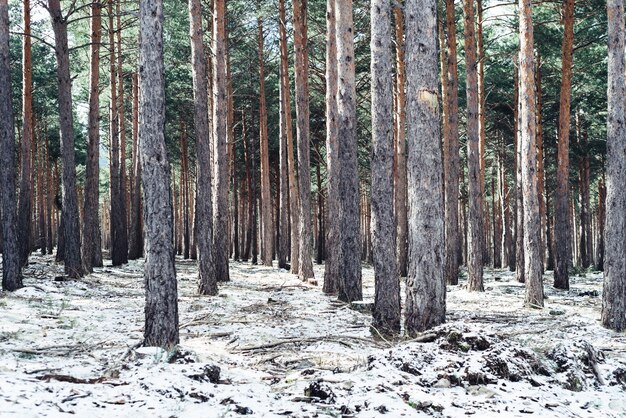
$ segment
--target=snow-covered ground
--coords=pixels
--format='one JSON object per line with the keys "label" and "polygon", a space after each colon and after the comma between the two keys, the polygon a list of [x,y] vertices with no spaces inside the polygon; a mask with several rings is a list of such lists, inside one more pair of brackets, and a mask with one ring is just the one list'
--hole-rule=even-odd
{"label": "snow-covered ground", "polygon": [[[545,276],[546,308],[542,310],[523,308],[524,289],[509,271],[485,271],[485,293],[469,293],[460,286],[448,287],[448,322],[415,340],[388,341],[371,336],[369,316],[321,294],[322,265],[314,269],[320,285],[304,284],[286,271],[243,263],[231,263],[231,282],[220,285],[219,297],[196,296],[196,264],[178,259],[181,349],[174,355],[140,347],[143,319],[142,261],[119,268],[105,267],[79,281],[54,281],[63,270],[48,257],[34,256],[25,272],[25,287],[12,294],[0,294],[0,416],[32,417],[36,416],[139,417],[228,417],[248,414],[267,417],[293,416],[297,417],[460,416],[614,417],[626,415],[626,336],[603,329],[599,324],[602,274],[594,273],[573,277],[570,292],[553,290],[551,274]],[[373,269],[363,268],[365,300],[373,298]]]}

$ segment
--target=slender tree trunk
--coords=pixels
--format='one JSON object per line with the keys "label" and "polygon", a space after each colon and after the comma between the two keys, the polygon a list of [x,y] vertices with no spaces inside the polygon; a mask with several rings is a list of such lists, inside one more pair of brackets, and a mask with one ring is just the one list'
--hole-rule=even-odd
{"label": "slender tree trunk", "polygon": [[62,209],[64,242],[63,258],[65,265],[65,272],[71,278],[77,278],[83,275],[80,246],[81,246],[79,222],[79,214],[76,187],[76,173],[74,151],[74,140],[69,53],[67,34],[67,20],[62,14],[59,0],[48,0],[48,9],[51,16],[53,29],[55,37],[55,50],[57,65],[59,114],[61,137],[61,151],[63,162],[63,173],[62,177],[63,197]]}
{"label": "slender tree trunk", "polygon": [[129,244],[128,239],[128,199],[128,180],[126,172],[126,135],[125,112],[124,87],[123,71],[122,44],[121,0],[116,0],[116,24],[117,28],[116,32],[117,50],[117,85],[118,89],[117,100],[117,110],[119,127],[118,131],[120,152],[119,161],[119,172],[121,208],[121,219],[122,227],[120,227],[122,251],[124,262],[128,263],[128,248]]}
{"label": "slender tree trunk", "polygon": [[507,184],[505,169],[506,164],[505,159],[506,155],[505,151],[504,140],[502,137],[501,140],[499,155],[499,187],[502,204],[502,217],[504,221],[503,230],[503,245],[507,259],[506,263],[510,272],[515,270],[515,251],[514,251],[511,226],[511,215],[508,182]]}
{"label": "slender tree trunk", "polygon": [[53,192],[52,175],[52,169],[50,160],[49,143],[47,128],[45,129],[46,151],[46,187],[47,197],[46,201],[47,209],[47,236],[48,254],[52,254],[54,246],[53,219],[55,218],[53,215],[53,202],[55,195]]}
{"label": "slender tree trunk", "polygon": [[212,194],[211,186],[212,180],[211,165],[208,102],[208,86],[206,60],[203,41],[202,8],[200,0],[189,0],[190,33],[192,57],[192,74],[194,93],[194,121],[196,137],[196,168],[197,172],[196,203],[196,220],[195,227],[198,252],[198,292],[203,295],[216,295],[218,291],[216,273],[213,258],[212,235]]}
{"label": "slender tree trunk", "polygon": [[100,136],[99,109],[100,105],[99,94],[99,83],[100,47],[102,35],[101,20],[101,12],[102,6],[98,3],[94,3],[91,7],[92,13],[91,28],[90,65],[88,131],[88,143],[85,188],[82,257],[83,255],[83,264],[86,272],[91,273],[94,267],[99,267],[103,265],[102,259],[99,211],[99,185],[100,164],[99,160]]}
{"label": "slender tree trunk", "polygon": [[21,163],[21,169],[19,199],[18,222],[17,228],[20,262],[24,266],[28,261],[28,257],[31,251],[31,224],[33,208],[32,195],[32,147],[34,134],[33,123],[33,103],[32,90],[33,86],[32,75],[32,48],[31,27],[31,5],[30,0],[24,0],[23,7],[23,22],[24,28],[22,64],[23,68],[22,89],[22,135],[20,147]]}
{"label": "slender tree trunk", "polygon": [[337,118],[337,92],[338,86],[337,75],[337,48],[335,0],[326,0],[326,23],[327,27],[326,44],[326,92],[325,101],[326,117],[327,197],[326,254],[323,290],[327,295],[336,293],[339,281],[339,259],[338,254],[340,242],[339,203],[339,171],[338,154],[339,150]]}
{"label": "slender tree trunk", "polygon": [[247,196],[248,204],[247,202],[248,215],[247,230],[244,254],[244,260],[247,261],[250,257],[251,251],[252,237],[255,233],[253,228],[254,206],[254,197],[252,175],[251,167],[253,156],[249,147],[246,133],[246,120],[245,115],[242,110],[241,120],[242,118],[242,140],[244,147],[244,156],[246,168],[246,174]]}
{"label": "slender tree trunk", "polygon": [[213,21],[213,136],[215,156],[213,154],[214,172],[214,226],[213,237],[214,259],[217,280],[221,282],[229,281],[228,202],[228,192],[229,184],[227,151],[228,121],[227,114],[228,106],[226,78],[227,71],[226,48],[227,41],[225,19],[226,0],[214,0]]}
{"label": "slender tree trunk", "polygon": [[500,162],[497,162],[492,165],[491,188],[492,217],[493,233],[492,237],[493,243],[493,264],[494,268],[502,268],[502,251],[500,238],[502,235],[502,220],[500,216],[501,211],[499,207],[499,189],[496,188],[497,168]]}
{"label": "slender tree trunk", "polygon": [[189,183],[188,142],[185,124],[181,122],[180,128],[181,132],[181,185],[182,201],[181,210],[183,243],[183,259],[190,259],[190,247],[191,243],[190,228],[190,200]]}
{"label": "slender tree trunk", "polygon": [[[485,182],[486,172],[486,165],[485,148],[486,140],[485,117],[485,87],[484,76],[485,58],[483,36],[483,0],[476,0],[476,40],[477,44],[476,48],[477,60],[478,106],[479,143],[480,167],[480,184],[482,196],[485,196],[486,180]],[[488,226],[489,222],[488,209],[488,203],[483,199],[483,216],[484,222],[483,237],[483,251],[485,263],[488,258],[489,253],[488,248]]]}
{"label": "slender tree trunk", "polygon": [[590,186],[590,167],[587,132],[582,114],[579,111],[576,116],[577,134],[581,156],[580,155],[579,172],[580,206],[581,228],[580,250],[582,267],[586,269],[590,267],[593,263],[592,237],[591,230],[591,223]]}
{"label": "slender tree trunk", "polygon": [[538,186],[539,205],[541,228],[541,244],[542,264],[545,268],[544,262],[546,255],[546,229],[547,225],[546,216],[545,187],[544,149],[543,132],[543,108],[542,89],[541,56],[538,48],[536,51],[537,58],[536,67],[536,90],[537,100],[536,123],[537,135],[536,133],[537,151],[537,164]]}
{"label": "slender tree trunk", "polygon": [[13,291],[22,287],[22,282],[20,256],[18,244],[17,225],[17,207],[16,184],[15,137],[11,90],[11,76],[9,38],[9,20],[7,0],[0,0],[0,159],[1,163],[0,170],[0,188],[2,212],[2,291]]}
{"label": "slender tree trunk", "polygon": [[[321,161],[319,161],[316,167],[317,189],[317,222],[318,226],[317,228],[316,259],[316,263],[321,265],[324,259],[324,250],[325,246],[324,239],[325,232],[324,217],[324,201],[322,185],[321,174]],[[318,154],[319,156],[319,149]]]}
{"label": "slender tree trunk", "polygon": [[299,251],[298,276],[303,280],[313,278],[311,240],[312,242],[311,221],[310,162],[309,136],[309,102],[308,69],[309,64],[307,40],[307,0],[293,0],[293,15],[295,62],[296,104],[297,128],[298,162],[299,214]]}
{"label": "slender tree trunk", "polygon": [[602,271],[604,268],[604,261],[605,247],[604,243],[605,237],[606,203],[605,204],[606,196],[606,190],[604,178],[599,182],[598,189],[598,208],[597,206],[598,217],[597,223],[598,235],[596,266],[597,270]]}
{"label": "slender tree trunk", "polygon": [[524,233],[523,210],[522,176],[521,155],[520,124],[520,103],[519,90],[520,85],[518,68],[516,67],[514,79],[515,86],[514,89],[514,130],[514,138],[516,181],[515,183],[516,189],[515,222],[515,262],[516,278],[519,283],[525,283],[524,260],[524,252],[523,239]]}
{"label": "slender tree trunk", "polygon": [[[292,141],[291,133],[290,115],[287,114],[287,109],[290,109],[289,100],[288,57],[286,31],[285,0],[279,0],[280,72],[279,92],[280,98],[280,130],[279,135],[280,139],[279,148],[280,182],[280,203],[279,236],[278,259],[279,268],[287,269],[287,259],[290,255],[289,242],[290,218],[290,203],[291,205],[290,192],[291,188],[296,185],[291,183],[293,175],[293,171],[289,161],[289,141]],[[295,223],[292,223],[292,232],[295,228]],[[292,196],[295,203],[296,196]],[[293,156],[291,158],[293,164]]]}
{"label": "slender tree trunk", "polygon": [[393,178],[388,175],[393,170],[394,150],[393,121],[393,77],[392,66],[393,61],[391,45],[392,41],[390,0],[373,0],[371,4],[371,68],[372,84],[371,88],[372,100],[372,151],[371,170],[373,255],[375,278],[375,296],[372,326],[381,332],[397,334],[400,330],[400,283],[396,261],[396,227],[394,223],[394,195]]}
{"label": "slender tree trunk", "polygon": [[475,23],[473,5],[473,0],[464,0],[464,28],[466,68],[467,120],[468,183],[469,198],[468,247],[468,291],[483,291],[483,246],[484,242],[483,227],[483,205],[481,177],[479,116],[479,95],[476,53],[476,38],[474,28]]}
{"label": "slender tree trunk", "polygon": [[178,325],[177,287],[173,242],[173,226],[170,181],[170,171],[164,135],[165,121],[165,94],[163,48],[163,0],[145,0],[140,3],[140,55],[139,59],[140,79],[140,119],[139,138],[142,173],[143,194],[145,205],[144,217],[146,230],[145,237],[146,261],[144,271],[146,294],[144,345],[149,346],[159,346],[171,351],[179,342]]}
{"label": "slender tree trunk", "polygon": [[339,216],[340,228],[339,271],[338,296],[341,301],[350,302],[362,299],[361,270],[360,258],[361,250],[359,223],[359,181],[357,159],[357,142],[356,133],[357,125],[354,44],[354,31],[352,11],[352,0],[337,0],[335,4],[336,10],[336,21],[338,77],[338,91],[337,96],[338,106],[338,128],[337,132],[339,140],[338,152],[339,170]]}
{"label": "slender tree trunk", "polygon": [[604,244],[604,279],[602,313],[601,317],[603,326],[618,331],[626,330],[626,258],[624,254],[626,246],[626,177],[626,112],[624,99],[626,92],[624,54],[625,46],[624,3],[620,0],[607,0],[608,26],[608,104],[607,127],[606,201],[606,218]]}
{"label": "slender tree trunk", "polygon": [[408,173],[409,263],[406,289],[405,328],[409,337],[444,322],[445,318],[444,233],[444,199],[438,102],[436,4],[435,0],[406,0],[407,103]]}
{"label": "slender tree trunk", "polygon": [[395,215],[397,225],[396,250],[397,265],[401,277],[407,277],[407,263],[408,248],[407,233],[408,229],[407,218],[407,182],[406,151],[406,98],[405,94],[406,78],[404,43],[404,16],[401,8],[398,3],[394,6],[395,28],[396,62],[396,96],[395,103],[396,107],[395,130],[396,135],[395,140],[395,183],[394,187]]}
{"label": "slender tree trunk", "polygon": [[133,73],[132,77],[133,89],[133,114],[132,133],[133,141],[131,197],[130,214],[129,245],[129,259],[137,259],[143,256],[143,234],[142,217],[141,194],[141,167],[139,153],[138,135],[139,99],[139,95],[138,86],[139,82],[137,73]]}
{"label": "slender tree trunk", "polygon": [[458,284],[459,268],[459,248],[458,244],[459,238],[459,175],[460,167],[459,144],[458,109],[458,73],[456,39],[456,26],[454,0],[446,0],[447,52],[447,94],[448,106],[447,121],[444,133],[448,147],[444,150],[448,164],[447,170],[444,171],[445,181],[445,277],[448,284],[454,285]]}
{"label": "slender tree trunk", "polygon": [[519,64],[520,92],[520,129],[522,180],[523,197],[524,249],[524,269],[526,281],[526,291],[525,304],[531,306],[543,306],[544,300],[542,268],[541,229],[539,206],[537,166],[536,121],[535,70],[533,49],[534,45],[533,36],[532,7],[531,0],[519,0],[520,18],[520,60]]}
{"label": "slender tree trunk", "polygon": [[558,135],[557,180],[555,202],[555,258],[554,287],[565,290],[569,289],[569,280],[568,269],[571,257],[569,244],[570,238],[569,197],[569,150],[571,90],[574,28],[574,16],[575,0],[565,0],[563,11],[564,34],[562,48],[561,87],[560,98]]}
{"label": "slender tree trunk", "polygon": [[127,248],[125,242],[124,220],[125,214],[123,209],[124,201],[124,197],[121,190],[120,171],[119,115],[119,110],[117,80],[117,68],[114,20],[113,11],[113,0],[108,0],[108,7],[109,39],[110,84],[111,98],[110,106],[109,137],[110,147],[109,152],[110,182],[111,224],[111,258],[113,266],[117,266],[127,262]]}
{"label": "slender tree trunk", "polygon": [[261,18],[258,18],[258,43],[259,73],[260,85],[259,92],[260,144],[261,194],[262,232],[263,242],[261,256],[262,261],[265,266],[272,266],[274,235],[271,198],[270,181],[269,151],[268,145],[267,108],[265,94],[265,81],[264,52],[263,23]]}

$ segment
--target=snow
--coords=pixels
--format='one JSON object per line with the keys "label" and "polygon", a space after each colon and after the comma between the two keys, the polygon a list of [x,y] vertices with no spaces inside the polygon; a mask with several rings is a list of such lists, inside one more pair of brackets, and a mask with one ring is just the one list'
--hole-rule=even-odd
{"label": "snow", "polygon": [[[573,277],[570,292],[553,289],[550,271],[545,277],[546,306],[543,310],[523,308],[524,288],[509,271],[485,270],[485,293],[469,293],[462,286],[448,286],[447,323],[427,333],[429,343],[407,340],[389,341],[374,338],[369,330],[370,316],[322,294],[321,287],[303,283],[284,270],[231,262],[231,282],[221,284],[219,297],[196,296],[196,263],[177,258],[181,344],[177,354],[141,346],[144,298],[141,260],[119,268],[105,267],[78,281],[54,281],[63,271],[49,256],[33,256],[25,272],[25,287],[11,294],[0,293],[0,416],[59,417],[71,415],[95,417],[129,416],[138,417],[225,417],[247,415],[269,417],[295,416],[299,417],[460,416],[626,417],[626,336],[600,327],[602,273],[590,273]],[[373,299],[373,270],[365,265],[363,272],[365,301]],[[323,278],[323,266],[315,266],[316,277]]]}

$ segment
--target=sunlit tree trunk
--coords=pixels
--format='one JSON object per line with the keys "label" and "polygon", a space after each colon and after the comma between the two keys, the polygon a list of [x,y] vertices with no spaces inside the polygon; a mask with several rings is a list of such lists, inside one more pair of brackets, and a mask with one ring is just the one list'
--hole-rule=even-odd
{"label": "sunlit tree trunk", "polygon": [[555,254],[554,287],[565,290],[569,289],[569,280],[568,269],[571,261],[569,205],[569,148],[571,89],[574,30],[574,16],[575,0],[565,0],[563,11],[564,35],[563,35],[561,67],[561,86],[559,108],[557,183],[556,187],[554,215],[555,219],[554,231],[555,235]]}
{"label": "sunlit tree trunk", "polygon": [[312,237],[311,226],[310,159],[309,140],[310,136],[309,127],[309,102],[308,69],[309,64],[307,40],[307,0],[293,0],[293,9],[294,42],[295,56],[295,67],[297,131],[298,161],[299,215],[299,251],[298,276],[304,280],[314,277],[312,265],[312,250],[311,245]]}
{"label": "sunlit tree trunk", "polygon": [[139,103],[139,93],[138,89],[139,85],[138,75],[135,71],[132,76],[133,90],[133,99],[132,136],[133,140],[132,161],[130,218],[129,239],[129,259],[137,259],[143,256],[143,234],[142,215],[141,192],[141,167],[139,154],[138,133]]}

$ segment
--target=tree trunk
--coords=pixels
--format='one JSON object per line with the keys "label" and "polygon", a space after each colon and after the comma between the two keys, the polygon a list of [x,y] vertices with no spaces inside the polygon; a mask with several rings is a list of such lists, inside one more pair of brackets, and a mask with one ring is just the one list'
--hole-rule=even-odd
{"label": "tree trunk", "polygon": [[17,212],[15,142],[14,119],[12,104],[11,85],[11,70],[9,40],[9,20],[7,0],[0,0],[0,159],[1,163],[0,170],[1,181],[0,186],[2,212],[2,291],[13,291],[22,287],[22,282],[20,256],[18,244],[17,225]]}
{"label": "tree trunk", "polygon": [[557,180],[555,200],[555,225],[554,229],[555,235],[555,256],[554,287],[565,290],[569,289],[569,283],[568,268],[570,264],[570,247],[569,242],[570,236],[569,201],[569,150],[571,89],[574,28],[574,16],[575,0],[565,0],[563,12],[564,34],[562,48],[561,87],[560,98],[558,135]]}
{"label": "tree trunk", "polygon": [[311,225],[310,159],[309,138],[309,101],[308,70],[309,64],[307,40],[307,0],[293,0],[293,20],[294,32],[296,99],[297,133],[298,159],[298,181],[300,202],[299,209],[299,252],[298,275],[303,281],[314,277],[312,265],[312,255],[311,242],[312,238]]}
{"label": "tree trunk", "polygon": [[474,28],[475,23],[473,5],[473,0],[464,0],[464,36],[465,40],[467,115],[467,143],[468,165],[469,216],[468,227],[468,291],[483,291],[483,246],[484,242],[483,227],[483,205],[481,177],[479,116],[479,98],[476,53],[476,38]]}
{"label": "tree trunk", "polygon": [[23,68],[22,91],[22,126],[23,130],[20,147],[21,163],[21,171],[19,193],[18,225],[17,227],[20,263],[23,267],[28,261],[28,257],[31,251],[31,222],[33,209],[32,194],[32,177],[33,173],[32,164],[32,146],[34,137],[33,120],[33,103],[32,90],[33,86],[32,75],[32,48],[31,27],[31,5],[30,0],[24,0],[23,7],[23,22],[24,26],[23,45],[23,59],[22,64]]}
{"label": "tree trunk", "polygon": [[191,243],[190,228],[190,200],[189,179],[188,146],[188,139],[185,124],[181,122],[180,128],[181,132],[181,188],[182,198],[181,213],[182,223],[183,245],[183,259],[190,259],[190,247]]}
{"label": "tree trunk", "polygon": [[49,0],[48,5],[55,37],[55,52],[57,63],[58,93],[60,128],[61,134],[61,152],[63,163],[63,173],[62,177],[63,199],[62,209],[64,241],[64,250],[62,254],[65,265],[65,272],[71,278],[77,278],[83,276],[83,270],[81,261],[79,215],[76,188],[76,178],[73,116],[72,108],[71,84],[68,40],[67,35],[67,20],[62,14],[59,0]]}
{"label": "tree trunk", "polygon": [[113,10],[113,0],[108,0],[108,9],[110,64],[110,87],[111,95],[109,129],[109,139],[110,143],[109,156],[110,178],[111,228],[111,255],[112,265],[117,266],[127,262],[127,247],[124,217],[126,216],[123,209],[124,203],[124,197],[121,190],[120,169],[119,116],[119,109],[117,80],[116,55],[115,32]]}
{"label": "tree trunk", "polygon": [[122,227],[120,228],[121,236],[122,253],[124,256],[124,262],[128,263],[128,248],[129,244],[128,239],[128,199],[128,180],[126,172],[126,138],[125,115],[125,108],[124,91],[122,47],[121,0],[116,0],[116,22],[117,28],[116,32],[117,48],[117,85],[118,89],[117,100],[117,109],[119,129],[118,129],[120,153],[119,160],[119,172],[121,208],[121,219]]}
{"label": "tree trunk", "polygon": [[372,152],[371,167],[373,255],[375,279],[375,296],[372,326],[382,333],[397,334],[400,330],[400,283],[396,261],[396,227],[394,223],[394,195],[393,178],[388,175],[393,170],[394,150],[393,121],[393,92],[391,12],[390,0],[373,0],[371,4],[371,70],[372,84],[371,88],[372,100],[371,106],[372,124]]}
{"label": "tree trunk", "polygon": [[531,0],[519,0],[520,16],[520,57],[519,68],[520,90],[520,133],[523,199],[524,247],[524,269],[526,281],[526,291],[525,304],[531,306],[544,306],[542,269],[541,228],[539,205],[537,167],[536,118],[536,107],[533,40],[532,4]]}
{"label": "tree trunk", "polygon": [[459,238],[459,175],[460,167],[459,144],[458,109],[458,73],[456,39],[456,26],[454,0],[446,0],[447,52],[447,94],[448,106],[447,121],[444,134],[446,139],[447,147],[444,151],[448,169],[444,171],[445,181],[445,276],[447,284],[458,285],[459,267],[459,248],[458,244]]}
{"label": "tree trunk", "polygon": [[173,242],[173,226],[170,181],[170,171],[164,135],[165,121],[165,94],[163,48],[163,0],[145,0],[140,3],[139,17],[140,21],[140,55],[139,59],[140,79],[140,120],[139,139],[142,170],[142,181],[145,206],[145,240],[146,259],[144,271],[146,294],[144,344],[148,346],[159,346],[171,351],[179,342],[178,323],[177,286]]}
{"label": "tree trunk", "polygon": [[354,41],[354,33],[352,9],[352,0],[337,0],[335,4],[336,10],[336,16],[338,92],[337,96],[338,128],[337,132],[339,140],[338,152],[339,170],[339,214],[340,242],[338,254],[339,275],[338,298],[343,301],[350,302],[362,299],[361,268],[360,260],[361,250],[359,219],[359,183],[357,153],[357,128]]}
{"label": "tree trunk", "polygon": [[514,147],[516,178],[515,184],[516,188],[515,223],[515,268],[517,281],[521,283],[525,283],[524,264],[524,252],[523,239],[524,233],[523,210],[522,176],[521,155],[520,124],[520,103],[519,90],[520,85],[518,68],[516,67],[514,78],[514,130]]}
{"label": "tree trunk", "polygon": [[593,263],[592,237],[591,230],[590,182],[590,167],[588,143],[587,133],[584,120],[580,111],[576,116],[577,134],[580,154],[579,171],[580,206],[581,228],[580,246],[581,262],[581,266],[586,269],[590,267]]}
{"label": "tree trunk", "polygon": [[618,331],[626,330],[626,259],[624,255],[626,239],[626,175],[626,123],[624,97],[626,97],[626,88],[624,76],[624,51],[625,47],[624,4],[622,0],[607,0],[608,24],[608,106],[607,129],[606,203],[606,211],[604,267],[604,277],[602,319],[603,326]]}
{"label": "tree trunk", "polygon": [[597,244],[596,269],[600,271],[604,270],[604,259],[605,247],[604,243],[605,231],[606,205],[605,201],[606,197],[606,190],[604,178],[599,182],[598,189],[598,195],[597,218],[598,241]]}
{"label": "tree trunk", "polygon": [[189,0],[190,33],[192,57],[192,74],[194,94],[194,121],[196,137],[196,168],[197,172],[196,203],[196,220],[195,227],[198,252],[198,292],[203,295],[216,295],[218,291],[216,273],[213,258],[212,235],[212,225],[211,158],[209,146],[210,139],[208,114],[208,98],[207,61],[203,42],[202,9],[201,0]]}
{"label": "tree trunk", "polygon": [[542,264],[545,268],[544,261],[546,254],[546,230],[547,226],[546,215],[545,188],[544,148],[543,133],[543,120],[542,80],[541,65],[541,56],[538,48],[536,51],[537,56],[536,69],[536,91],[537,99],[536,124],[537,160],[538,189],[541,229],[541,244]]}
{"label": "tree trunk", "polygon": [[337,48],[335,0],[327,0],[326,7],[326,23],[327,27],[326,44],[326,88],[325,105],[326,115],[326,145],[327,195],[326,255],[323,290],[327,295],[336,293],[339,281],[339,275],[338,254],[340,242],[339,205],[339,175],[338,150],[339,144],[337,134],[337,90],[338,86],[337,75]]}
{"label": "tree trunk", "polygon": [[102,6],[95,2],[91,7],[92,13],[91,28],[90,65],[88,131],[88,143],[85,188],[82,255],[85,271],[89,273],[93,272],[93,267],[101,267],[103,263],[102,258],[99,210],[99,185],[100,164],[99,160],[100,136],[99,109],[100,105],[99,94],[99,83],[100,47],[102,34],[101,21],[101,12]]}
{"label": "tree trunk", "polygon": [[266,266],[272,266],[274,234],[271,197],[269,156],[268,141],[267,111],[265,93],[265,81],[263,25],[262,19],[258,17],[258,46],[259,68],[259,77],[260,83],[259,94],[260,156],[261,195],[262,233],[263,244],[261,254],[262,263]]}
{"label": "tree trunk", "polygon": [[229,183],[227,150],[228,122],[227,113],[228,107],[226,77],[227,70],[226,49],[225,0],[214,0],[213,21],[213,128],[214,153],[213,157],[214,169],[214,216],[213,237],[214,259],[217,280],[221,282],[229,281],[228,198]]}
{"label": "tree trunk", "polygon": [[445,322],[444,231],[444,220],[442,172],[438,102],[437,34],[436,29],[436,2],[432,0],[407,0],[406,5],[406,41],[407,97],[408,177],[409,261],[406,291],[406,303],[405,328],[408,335],[413,336],[422,331]]}
{"label": "tree trunk", "polygon": [[407,222],[407,178],[406,155],[406,99],[405,95],[406,77],[404,43],[404,18],[401,6],[397,3],[394,7],[395,27],[396,63],[395,133],[395,179],[394,189],[396,229],[396,250],[397,266],[401,277],[407,277],[407,257],[408,253],[407,236],[408,227]]}
{"label": "tree trunk", "polygon": [[137,259],[143,256],[143,235],[142,216],[141,193],[141,167],[139,154],[138,133],[139,92],[138,87],[139,80],[136,71],[132,76],[133,90],[133,114],[132,133],[133,141],[131,197],[130,214],[129,245],[129,259]]}
{"label": "tree trunk", "polygon": [[285,8],[285,0],[279,0],[280,72],[279,92],[280,98],[280,130],[279,134],[280,140],[279,148],[280,182],[280,204],[278,263],[280,268],[287,268],[287,259],[290,254],[289,242],[290,220],[291,218],[291,231],[292,249],[297,247],[297,243],[294,247],[293,241],[297,235],[295,228],[296,222],[292,221],[297,209],[297,203],[291,209],[291,202],[297,202],[297,192],[289,192],[296,187],[293,169],[292,130],[290,112],[288,60]]}
{"label": "tree trunk", "polygon": [[500,216],[501,211],[499,205],[500,200],[498,195],[499,189],[496,188],[497,168],[496,168],[499,162],[492,164],[491,179],[491,192],[492,214],[493,236],[492,234],[493,246],[493,264],[494,268],[502,268],[502,251],[500,238],[502,235],[502,220]]}
{"label": "tree trunk", "polygon": [[505,150],[504,140],[502,137],[501,140],[499,155],[499,188],[502,204],[502,218],[504,222],[503,227],[503,244],[507,260],[507,264],[509,271],[515,271],[515,251],[514,251],[511,226],[511,215],[508,182],[507,184],[505,169],[506,164],[505,159],[506,155]]}
{"label": "tree trunk", "polygon": [[[325,234],[324,215],[324,201],[321,176],[321,161],[319,161],[316,167],[317,189],[317,223],[316,256],[316,264],[321,265],[324,259],[324,250],[325,246],[324,239]],[[318,156],[320,154],[318,149]]]}
{"label": "tree trunk", "polygon": [[244,254],[244,261],[247,261],[250,257],[251,251],[252,237],[254,233],[253,226],[254,206],[253,202],[254,198],[251,166],[253,155],[251,155],[251,150],[248,144],[246,128],[246,122],[245,115],[242,110],[241,121],[242,119],[242,140],[244,147],[244,156],[246,168],[247,201],[248,217],[246,239]]}

